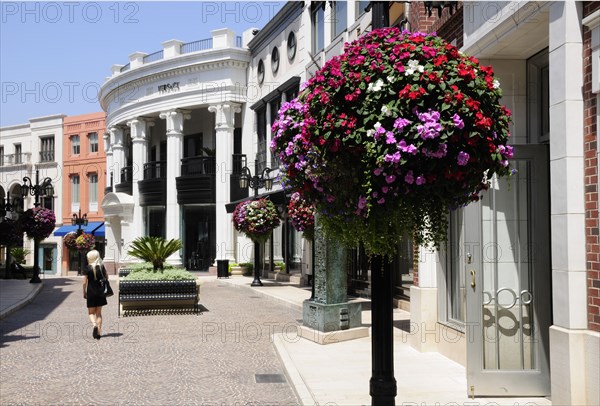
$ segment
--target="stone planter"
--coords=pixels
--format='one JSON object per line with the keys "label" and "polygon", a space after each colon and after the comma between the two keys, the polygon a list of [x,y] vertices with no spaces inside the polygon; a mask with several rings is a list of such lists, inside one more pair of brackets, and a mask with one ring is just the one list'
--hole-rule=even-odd
{"label": "stone planter", "polygon": [[191,280],[134,280],[130,281],[124,280],[119,280],[119,306],[120,314],[128,310],[145,310],[168,309],[193,309],[197,314],[198,308],[200,285],[199,279]]}

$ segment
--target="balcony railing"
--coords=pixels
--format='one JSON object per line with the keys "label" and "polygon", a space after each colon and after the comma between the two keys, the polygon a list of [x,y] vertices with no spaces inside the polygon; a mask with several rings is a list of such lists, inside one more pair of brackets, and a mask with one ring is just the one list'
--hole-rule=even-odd
{"label": "balcony railing", "polygon": [[18,165],[25,164],[29,164],[31,161],[31,153],[26,153],[10,154],[0,156],[0,166]]}
{"label": "balcony railing", "polygon": [[40,154],[40,162],[53,162],[55,159],[55,152],[53,151],[41,151]]}
{"label": "balcony railing", "polygon": [[148,55],[143,58],[143,62],[146,63],[148,63],[156,61],[163,59],[163,55],[164,51],[162,50],[161,50]]}
{"label": "balcony railing", "polygon": [[242,46],[242,37],[240,36],[236,36],[235,39],[235,45],[237,48],[241,48]]}
{"label": "balcony railing", "polygon": [[215,157],[209,156],[201,156],[199,157],[195,157],[183,158],[181,161],[181,175],[184,176],[215,175],[215,165],[216,161]]}
{"label": "balcony railing", "polygon": [[211,38],[186,43],[181,46],[181,54],[183,54],[211,49],[213,45],[213,39]]}
{"label": "balcony railing", "polygon": [[131,166],[126,166],[128,167],[123,167],[121,170],[121,175],[120,180],[121,178],[121,183],[129,183],[133,181],[133,167]]}
{"label": "balcony railing", "polygon": [[120,72],[124,72],[129,70],[130,68],[130,63],[127,63],[127,64],[123,66],[120,70]]}
{"label": "balcony railing", "polygon": [[144,164],[143,178],[144,180],[155,179],[159,179],[166,178],[166,161],[155,161],[153,162],[149,162]]}

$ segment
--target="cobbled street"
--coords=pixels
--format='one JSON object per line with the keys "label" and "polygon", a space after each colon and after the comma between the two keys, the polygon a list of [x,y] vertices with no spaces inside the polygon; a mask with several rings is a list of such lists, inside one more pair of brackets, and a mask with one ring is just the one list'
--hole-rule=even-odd
{"label": "cobbled street", "polygon": [[[205,281],[201,287],[201,314],[140,315],[117,318],[117,282],[112,283],[115,293],[103,311],[104,322],[101,340],[94,340],[82,293],[81,278],[45,279],[42,290],[32,302],[0,322],[0,404],[50,405],[55,404],[157,405],[194,404],[217,405],[293,405],[298,403],[292,389],[285,379],[283,367],[271,342],[271,333],[284,331],[291,341],[297,339],[296,329],[302,314],[245,288],[237,288],[216,280]],[[276,374],[264,383],[257,383],[257,374]],[[283,382],[267,382],[277,380],[283,378]]]}

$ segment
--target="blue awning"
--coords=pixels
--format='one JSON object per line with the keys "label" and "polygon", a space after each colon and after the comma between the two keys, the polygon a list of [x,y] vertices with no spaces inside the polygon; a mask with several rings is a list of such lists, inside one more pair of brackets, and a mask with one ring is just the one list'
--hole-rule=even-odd
{"label": "blue awning", "polygon": [[[104,222],[88,222],[88,226],[81,226],[81,228],[85,233],[92,234],[99,237],[105,237],[105,229]],[[54,233],[55,236],[63,236],[70,232],[77,232],[79,226],[65,225],[58,228]]]}

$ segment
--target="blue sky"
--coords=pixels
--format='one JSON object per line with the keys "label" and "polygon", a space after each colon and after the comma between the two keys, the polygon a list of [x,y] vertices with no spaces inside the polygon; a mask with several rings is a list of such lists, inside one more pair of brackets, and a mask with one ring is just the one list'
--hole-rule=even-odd
{"label": "blue sky", "polygon": [[54,114],[74,115],[102,111],[95,94],[108,75],[112,64],[128,64],[128,55],[136,51],[152,53],[162,49],[162,42],[172,39],[188,42],[211,37],[211,30],[228,27],[240,35],[249,27],[262,28],[285,2],[111,2],[15,2],[1,1],[0,6],[0,79],[1,89],[0,112],[0,127],[25,123],[31,118]]}

